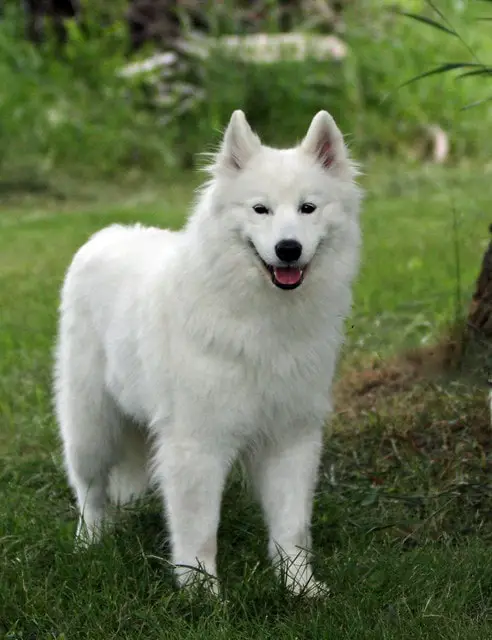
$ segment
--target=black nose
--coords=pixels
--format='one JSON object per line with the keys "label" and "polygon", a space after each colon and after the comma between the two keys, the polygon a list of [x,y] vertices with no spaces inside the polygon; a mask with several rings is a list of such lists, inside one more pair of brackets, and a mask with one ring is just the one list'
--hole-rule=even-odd
{"label": "black nose", "polygon": [[277,256],[281,261],[290,263],[296,261],[300,258],[302,251],[302,246],[297,240],[291,239],[286,239],[278,242],[275,247],[275,251]]}

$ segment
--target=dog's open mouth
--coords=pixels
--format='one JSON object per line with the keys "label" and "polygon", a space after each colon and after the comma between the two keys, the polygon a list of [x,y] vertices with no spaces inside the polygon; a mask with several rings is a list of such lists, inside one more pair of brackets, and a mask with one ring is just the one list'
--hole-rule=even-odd
{"label": "dog's open mouth", "polygon": [[293,289],[297,287],[302,283],[304,276],[304,270],[298,267],[274,267],[264,263],[265,267],[271,275],[272,282],[278,287],[284,289]]}
{"label": "dog's open mouth", "polygon": [[281,289],[294,289],[301,285],[309,265],[302,268],[297,266],[272,266],[265,262],[259,254],[254,245],[250,240],[250,245],[256,255],[275,286]]}

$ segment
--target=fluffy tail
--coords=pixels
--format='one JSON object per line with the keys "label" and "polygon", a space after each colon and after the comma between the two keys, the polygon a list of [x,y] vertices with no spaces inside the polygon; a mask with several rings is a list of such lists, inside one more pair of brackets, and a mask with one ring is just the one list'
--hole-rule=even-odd
{"label": "fluffy tail", "polygon": [[143,495],[149,486],[149,477],[148,466],[149,462],[150,448],[144,433],[136,429],[130,429],[124,434],[123,447],[120,460],[116,466],[111,470],[108,491],[111,502],[117,505],[123,505],[134,501]]}

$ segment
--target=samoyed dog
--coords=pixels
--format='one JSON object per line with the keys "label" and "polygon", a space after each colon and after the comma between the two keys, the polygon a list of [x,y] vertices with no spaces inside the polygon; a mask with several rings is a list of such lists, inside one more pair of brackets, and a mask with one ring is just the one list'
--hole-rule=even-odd
{"label": "samoyed dog", "polygon": [[97,540],[108,519],[107,508],[112,503],[124,503],[140,495],[150,483],[156,485],[164,503],[177,582],[182,586],[206,582],[217,592],[216,554],[221,498],[230,466],[239,458],[259,499],[269,531],[269,554],[280,577],[294,593],[318,594],[324,587],[314,580],[310,560],[310,521],[325,422],[330,411],[330,390],[346,317],[351,307],[351,284],[357,272],[360,240],[359,215],[361,192],[355,181],[357,173],[335,121],[325,110],[317,113],[300,145],[282,150],[265,146],[250,127],[242,110],[234,111],[209,171],[211,177],[200,191],[192,214],[183,230],[176,232],[149,227],[112,225],[98,232],[77,252],[67,272],[62,291],[55,377],[56,406],[69,482],[74,491],[80,514],[76,537],[82,545]]}

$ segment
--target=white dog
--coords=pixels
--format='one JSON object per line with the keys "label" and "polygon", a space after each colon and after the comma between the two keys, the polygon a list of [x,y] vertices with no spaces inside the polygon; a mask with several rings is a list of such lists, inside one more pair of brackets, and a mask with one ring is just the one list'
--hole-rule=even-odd
{"label": "white dog", "polygon": [[211,178],[202,190],[186,227],[180,232],[116,224],[97,233],[76,253],[63,285],[56,370],[56,404],[68,475],[81,513],[76,537],[85,543],[98,539],[110,500],[122,503],[143,492],[150,477],[158,484],[166,510],[178,584],[192,584],[198,576],[216,576],[216,539],[223,488],[232,462],[241,458],[259,498],[270,531],[269,553],[285,583],[294,592],[318,592],[321,586],[313,580],[310,559],[310,520],[325,421],[330,411],[330,390],[345,318],[351,307],[351,283],[357,271],[360,240],[358,216],[361,196],[343,138],[332,117],[323,110],[315,116],[301,145],[283,151],[262,145],[241,111],[234,112],[210,170]]}

